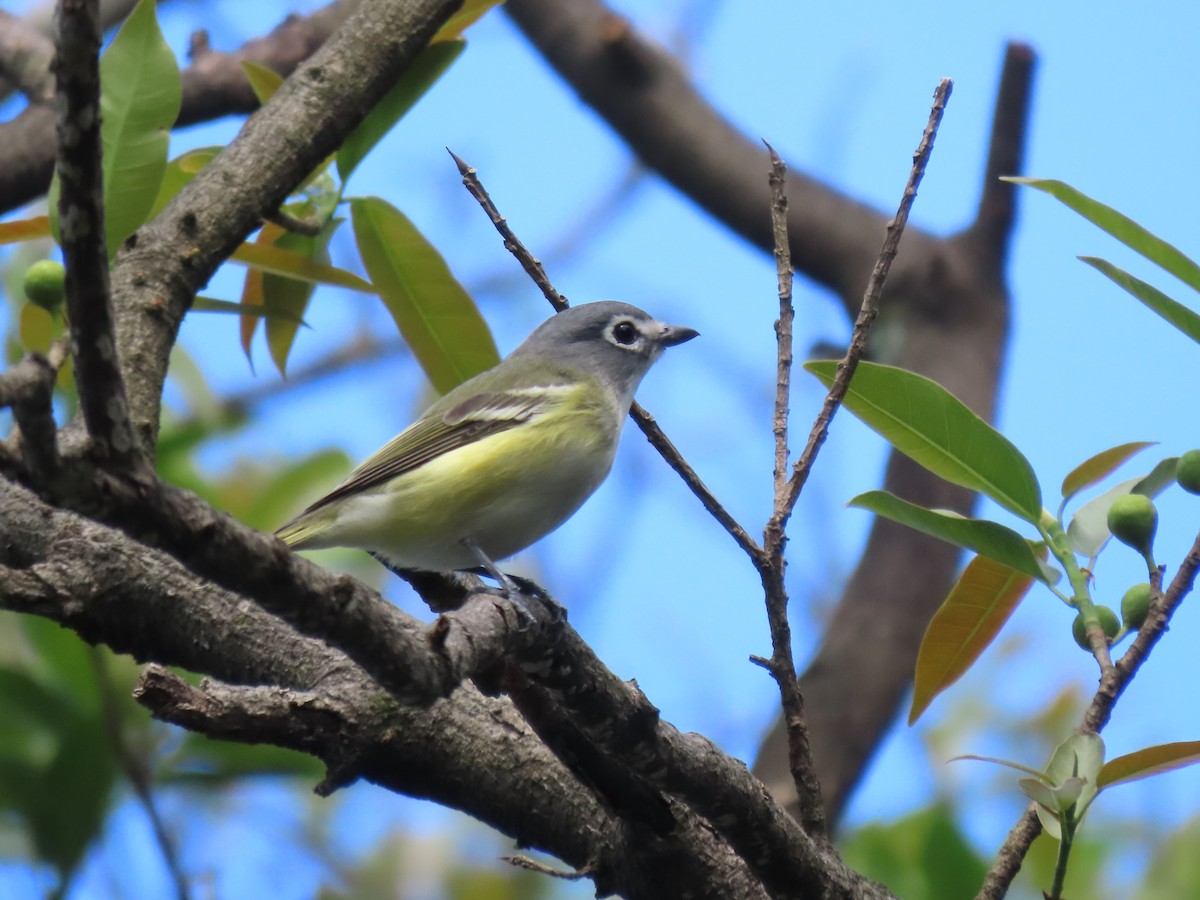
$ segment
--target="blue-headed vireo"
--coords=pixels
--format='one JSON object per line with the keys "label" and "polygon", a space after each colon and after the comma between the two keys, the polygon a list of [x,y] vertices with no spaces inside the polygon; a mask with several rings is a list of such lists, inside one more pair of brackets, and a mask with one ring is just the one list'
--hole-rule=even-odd
{"label": "blue-headed vireo", "polygon": [[459,385],[431,406],[420,418],[357,468],[340,485],[276,533],[295,548],[355,547],[367,550],[393,568],[448,571],[481,566],[507,590],[512,585],[495,564],[533,544],[568,519],[607,477],[637,385],[665,348],[697,337],[694,329],[662,324],[637,307],[614,300],[571,307],[547,320],[501,363]]}

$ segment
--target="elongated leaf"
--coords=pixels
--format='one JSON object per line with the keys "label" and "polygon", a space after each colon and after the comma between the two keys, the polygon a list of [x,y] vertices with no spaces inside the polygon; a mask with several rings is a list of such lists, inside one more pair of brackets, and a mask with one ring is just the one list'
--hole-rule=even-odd
{"label": "elongated leaf", "polygon": [[328,284],[366,293],[378,293],[375,287],[353,273],[304,256],[280,246],[257,243],[242,243],[229,258],[233,261],[257,268],[266,273],[316,284]]}
{"label": "elongated leaf", "polygon": [[504,0],[465,0],[461,9],[450,18],[439,30],[431,40],[435,43],[459,38],[464,30],[484,15],[489,9],[500,4]]}
{"label": "elongated leaf", "polygon": [[969,562],[947,598],[935,614],[924,635],[917,659],[914,681],[914,693],[908,721],[912,725],[937,696],[962,676],[990,644],[1034,582],[1034,578],[987,557],[977,556]]}
{"label": "elongated leaf", "polygon": [[1111,536],[1107,526],[1108,510],[1116,499],[1130,493],[1139,493],[1152,498],[1173,482],[1177,456],[1163,459],[1148,475],[1123,481],[1079,508],[1071,519],[1067,530],[1070,546],[1077,553],[1091,560],[1099,553]]}
{"label": "elongated leaf", "polygon": [[282,84],[284,80],[283,76],[274,70],[249,60],[242,60],[241,65],[256,97],[261,105],[265,105]]}
{"label": "elongated leaf", "polygon": [[[906,455],[935,474],[951,482],[982,493],[1028,522],[1038,523],[1042,509],[1040,488],[1029,463],[1016,447],[940,385],[922,376],[898,368],[865,362],[860,364],[843,401],[850,411]],[[828,386],[833,384],[837,364],[831,361],[806,362],[805,368]]]}
{"label": "elongated leaf", "polygon": [[374,284],[402,334],[436,390],[442,393],[500,361],[489,329],[469,295],[456,280],[438,252],[399,210],[377,197],[351,200],[353,226],[362,260]]}
{"label": "elongated leaf", "polygon": [[848,505],[867,510],[957,546],[972,550],[985,557],[989,557],[1038,580],[1044,580],[1043,570],[1029,542],[1017,532],[1001,524],[986,520],[972,519],[956,514],[932,510],[913,504],[885,491],[877,490],[864,493],[852,499]]}
{"label": "elongated leaf", "polygon": [[1154,235],[1132,220],[1108,206],[1057,180],[1019,177],[1004,178],[1012,183],[1028,185],[1051,195],[1141,255],[1153,262],[1196,290],[1200,292],[1200,267],[1176,248]]}
{"label": "elongated leaf", "polygon": [[1101,272],[1165,320],[1196,342],[1200,344],[1200,315],[1188,307],[1173,299],[1149,284],[1102,259],[1091,257],[1078,257],[1084,262]]}
{"label": "elongated leaf", "polygon": [[30,218],[5,222],[0,222],[0,244],[5,244],[51,237],[50,220],[48,216],[36,216]]}
{"label": "elongated leaf", "polygon": [[110,256],[114,256],[126,238],[147,221],[159,192],[167,163],[169,135],[180,110],[182,89],[178,65],[159,29],[153,0],[141,0],[122,26],[100,61],[104,186],[107,243]]}
{"label": "elongated leaf", "polygon": [[[260,307],[264,305],[263,292],[263,270],[251,266],[247,271],[243,284],[241,304],[247,307]],[[258,327],[261,316],[243,315],[240,322],[240,335],[242,348],[253,372],[252,341]],[[271,246],[283,233],[282,227],[269,222],[264,224],[254,242],[256,246]]]}
{"label": "elongated leaf", "polygon": [[1097,782],[1100,789],[1137,780],[1192,764],[1200,760],[1200,741],[1187,741],[1152,746],[1110,760],[1100,771]]}
{"label": "elongated leaf", "polygon": [[283,309],[268,308],[262,305],[241,303],[203,296],[198,296],[193,300],[192,309],[198,311],[231,314],[261,318],[277,318],[298,325],[305,325],[301,317],[290,311]]}
{"label": "elongated leaf", "polygon": [[336,154],[337,167],[340,178],[344,184],[365,156],[416,103],[442,75],[466,47],[463,40],[449,40],[427,46],[416,58],[405,73],[347,138]]}
{"label": "elongated leaf", "polygon": [[154,219],[166,206],[222,148],[213,146],[190,150],[172,160],[167,164],[158,193],[147,219]]}
{"label": "elongated leaf", "polygon": [[1100,452],[1079,465],[1066,476],[1062,484],[1062,492],[1064,504],[1081,490],[1097,483],[1102,480],[1131,457],[1149,446],[1153,446],[1157,442],[1129,442]]}
{"label": "elongated leaf", "polygon": [[[281,375],[286,374],[286,363],[301,321],[315,288],[315,284],[268,273],[262,277],[263,309],[274,311],[274,315],[268,317],[265,326],[268,349]],[[320,263],[326,263],[329,257],[327,247],[337,223],[332,222],[316,237],[284,232],[275,242],[274,247],[304,256]]]}

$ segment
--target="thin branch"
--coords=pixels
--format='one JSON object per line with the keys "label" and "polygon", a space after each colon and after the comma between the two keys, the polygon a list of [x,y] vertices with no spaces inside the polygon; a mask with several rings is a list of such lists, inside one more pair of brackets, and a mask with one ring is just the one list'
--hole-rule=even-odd
{"label": "thin branch", "polygon": [[770,181],[774,197],[772,205],[781,313],[778,325],[777,386],[774,427],[776,441],[775,494],[774,511],[764,530],[765,561],[759,570],[764,589],[773,653],[766,667],[779,686],[787,744],[788,765],[799,801],[799,818],[808,834],[822,837],[826,832],[825,813],[811,749],[803,697],[798,684],[791,646],[791,630],[787,615],[788,595],[784,581],[786,525],[855,370],[865,350],[867,336],[878,312],[879,299],[928,160],[952,84],[945,78],[935,91],[933,104],[896,217],[891,223],[864,295],[847,354],[838,367],[837,374],[790,479],[783,484],[782,470],[786,463],[788,387],[792,352],[790,280],[782,275],[785,263],[791,265],[787,254],[786,199],[783,195],[786,167],[770,147],[773,165]]}
{"label": "thin branch", "polygon": [[503,239],[504,246],[516,259],[541,291],[556,312],[560,312],[569,306],[568,300],[554,288],[540,260],[533,256],[510,228],[506,220],[500,213],[479,179],[477,171],[452,151],[448,150],[462,176],[463,184],[480,205]]}
{"label": "thin branch", "polygon": [[808,442],[793,470],[784,504],[781,525],[785,525],[806,482],[818,452],[827,435],[830,421],[841,403],[856,368],[865,351],[867,335],[877,315],[881,292],[896,255],[918,187],[922,179],[952,86],[951,79],[942,79],[934,94],[934,101],[926,128],[914,156],[914,162],[896,216],[888,223],[887,234],[867,285],[846,355],[838,364],[836,377],[810,433]]}
{"label": "thin branch", "polygon": [[793,332],[794,306],[792,300],[793,271],[787,229],[787,197],[785,183],[787,167],[771,145],[767,144],[771,162],[770,186],[772,193],[771,215],[774,240],[780,314],[776,323],[777,345],[777,372],[773,424],[775,443],[775,459],[773,471],[774,502],[781,503],[787,479],[788,439],[788,416],[790,408],[791,371],[793,360]]}
{"label": "thin branch", "polygon": [[[1108,722],[1116,703],[1167,629],[1170,619],[1184,598],[1192,591],[1200,566],[1200,535],[1199,533],[1164,595],[1160,590],[1161,568],[1152,580],[1154,594],[1147,618],[1134,641],[1116,664],[1106,669],[1081,723],[1080,732],[1099,732]],[[1007,837],[975,900],[999,900],[1005,896],[1030,846],[1042,829],[1035,815],[1028,810]]]}
{"label": "thin branch", "polygon": [[[630,411],[631,416],[651,444],[698,498],[704,507],[725,529],[757,566],[762,561],[762,550],[744,529],[711,492],[646,410],[634,401]],[[561,311],[569,305],[567,299],[554,288],[541,264],[515,235],[481,183],[476,170],[449,150],[463,179],[463,184],[483,209],[503,239],[505,247],[517,260],[556,311]]]}
{"label": "thin branch", "polygon": [[791,632],[787,614],[788,596],[784,580],[786,535],[787,449],[793,338],[792,268],[787,227],[786,164],[768,143],[771,166],[769,180],[772,196],[771,213],[780,315],[776,324],[777,346],[777,370],[773,425],[775,456],[773,471],[774,504],[773,512],[764,529],[765,561],[759,568],[772,644],[772,657],[762,662],[775,681],[780,694],[782,713],[787,735],[788,763],[799,805],[799,820],[807,834],[825,841],[828,837],[820,785],[813,762],[803,698],[799,688],[791,645]]}
{"label": "thin branch", "polygon": [[635,401],[631,406],[630,415],[654,448],[699,500],[707,512],[715,518],[757,567],[761,563],[764,551],[707,487],[694,470],[657,424],[653,416]]}
{"label": "thin branch", "polygon": [[127,398],[116,347],[104,223],[100,99],[98,56],[101,39],[97,0],[63,0],[58,11],[58,52],[55,63],[58,104],[58,152],[60,241],[66,265],[66,289],[77,384],[86,427],[101,457],[115,465],[126,466],[138,460],[138,449],[132,437]]}

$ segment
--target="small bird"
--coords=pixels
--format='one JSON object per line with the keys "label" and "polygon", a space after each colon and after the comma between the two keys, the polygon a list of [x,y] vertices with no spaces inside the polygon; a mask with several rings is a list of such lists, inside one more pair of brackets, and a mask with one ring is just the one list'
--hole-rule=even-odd
{"label": "small bird", "polygon": [[525,549],[565,522],[603,482],[611,468],[622,427],[641,379],[665,349],[699,336],[692,328],[662,324],[634,305],[603,300],[568,308],[545,321],[506,359],[448,392],[407,428],[357,468],[340,485],[281,528],[276,535],[295,548],[357,547],[369,551],[390,568],[448,571],[480,567],[510,593],[516,588],[495,563]]}

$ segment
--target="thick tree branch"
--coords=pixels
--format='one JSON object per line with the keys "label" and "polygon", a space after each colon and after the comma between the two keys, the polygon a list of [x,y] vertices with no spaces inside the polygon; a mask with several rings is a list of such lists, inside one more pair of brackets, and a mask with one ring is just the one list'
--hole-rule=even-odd
{"label": "thick tree branch", "polygon": [[[645,827],[606,815],[523,723],[506,700],[487,700],[467,684],[433,706],[397,706],[350,659],[320,641],[304,638],[248,601],[193,575],[176,561],[113,530],[46,505],[24,489],[0,479],[0,606],[55,619],[95,643],[107,643],[119,652],[181,666],[232,682],[272,685],[245,694],[242,710],[225,704],[209,725],[193,710],[188,725],[220,737],[235,737],[229,723],[236,717],[238,740],[269,741],[320,756],[329,768],[326,791],[362,777],[396,790],[465,810],[525,843],[551,851],[576,867],[590,865],[600,888],[632,897],[660,898],[663,883],[686,885],[697,896],[765,897],[745,866],[708,824],[679,807],[678,826],[667,836],[649,837]],[[705,742],[684,738],[672,730],[676,744],[697,758],[677,760],[673,769],[693,770],[719,782],[711,786],[720,795],[721,767],[711,768],[717,751]],[[142,698],[160,714],[173,719],[170,702]],[[572,704],[589,709],[612,701],[576,696]],[[629,688],[605,671],[625,695]],[[848,890],[835,896],[859,896]]]}

